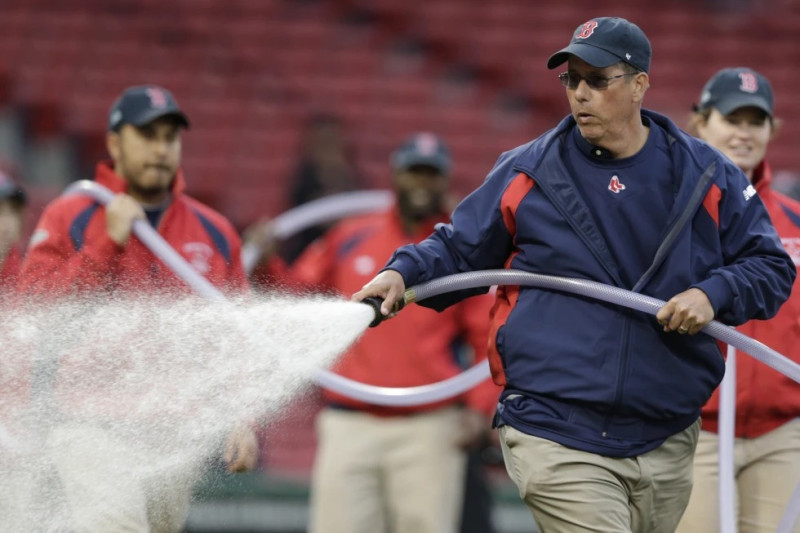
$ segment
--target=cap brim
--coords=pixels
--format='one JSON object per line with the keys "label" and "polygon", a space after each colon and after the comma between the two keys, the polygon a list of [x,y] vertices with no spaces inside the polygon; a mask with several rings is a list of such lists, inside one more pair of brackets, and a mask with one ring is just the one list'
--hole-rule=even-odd
{"label": "cap brim", "polygon": [[151,110],[150,112],[142,114],[141,116],[134,120],[129,120],[128,122],[138,127],[143,126],[159,118],[170,116],[176,118],[178,123],[183,127],[187,129],[190,127],[189,121],[185,114],[179,110],[174,109],[170,110]]}
{"label": "cap brim", "polygon": [[10,199],[17,203],[21,205],[25,204],[27,200],[26,196],[23,190],[16,186],[8,184],[8,185],[0,186],[0,201]]}
{"label": "cap brim", "polygon": [[624,60],[613,54],[595,46],[583,43],[571,43],[570,45],[550,56],[547,63],[547,69],[553,69],[569,60],[569,55],[574,55],[589,64],[597,68],[605,68]]}
{"label": "cap brim", "polygon": [[441,157],[433,156],[428,157],[422,156],[413,156],[415,157],[400,158],[396,161],[395,168],[397,170],[405,170],[411,167],[418,166],[427,166],[435,169],[442,174],[445,175],[449,172],[449,163]]}
{"label": "cap brim", "polygon": [[765,112],[768,116],[772,117],[772,112],[771,107],[765,98],[758,95],[739,94],[726,99],[713,106],[723,115],[727,115],[743,107],[755,107]]}

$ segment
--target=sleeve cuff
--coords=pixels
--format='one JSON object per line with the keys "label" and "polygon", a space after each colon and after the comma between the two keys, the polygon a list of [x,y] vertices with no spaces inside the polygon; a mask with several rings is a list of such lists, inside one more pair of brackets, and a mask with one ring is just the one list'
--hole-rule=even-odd
{"label": "sleeve cuff", "polygon": [[394,256],[381,271],[390,270],[394,270],[400,273],[403,278],[406,288],[418,282],[420,270],[416,262],[407,254],[399,253],[394,255]]}
{"label": "sleeve cuff", "polygon": [[692,285],[693,288],[697,288],[703,291],[709,299],[715,313],[715,318],[731,309],[735,296],[730,286],[723,277],[717,275],[713,275],[700,283]]}

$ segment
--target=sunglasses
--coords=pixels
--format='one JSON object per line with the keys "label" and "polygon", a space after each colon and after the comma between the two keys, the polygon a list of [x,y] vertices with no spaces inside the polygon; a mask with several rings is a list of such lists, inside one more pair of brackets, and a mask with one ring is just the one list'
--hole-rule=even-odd
{"label": "sunglasses", "polygon": [[607,77],[599,75],[591,74],[585,77],[581,77],[580,75],[568,72],[563,72],[558,75],[561,84],[571,90],[577,89],[581,81],[581,80],[585,81],[588,87],[594,90],[606,90],[612,80],[624,77],[639,74],[637,73],[626,73],[615,76]]}

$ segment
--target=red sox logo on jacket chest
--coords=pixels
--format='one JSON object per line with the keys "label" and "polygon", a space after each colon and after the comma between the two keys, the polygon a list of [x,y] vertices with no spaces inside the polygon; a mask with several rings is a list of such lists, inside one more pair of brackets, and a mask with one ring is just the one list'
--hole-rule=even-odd
{"label": "red sox logo on jacket chest", "polygon": [[189,242],[182,245],[182,252],[194,269],[201,274],[207,274],[210,270],[210,261],[213,255],[213,250],[208,244],[200,242]]}
{"label": "red sox logo on jacket chest", "polygon": [[609,182],[608,189],[614,193],[618,195],[621,191],[626,189],[626,186],[619,180],[618,176],[614,175]]}

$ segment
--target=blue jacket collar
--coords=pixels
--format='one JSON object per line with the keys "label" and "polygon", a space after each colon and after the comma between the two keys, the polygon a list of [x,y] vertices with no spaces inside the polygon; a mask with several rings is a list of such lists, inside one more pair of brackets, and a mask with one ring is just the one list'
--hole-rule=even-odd
{"label": "blue jacket collar", "polygon": [[[565,118],[554,128],[527,145],[520,147],[514,165],[515,172],[523,172],[532,178],[582,239],[592,253],[618,286],[622,286],[615,261],[596,223],[577,190],[562,157],[565,136],[569,134],[576,124],[571,114]],[[654,124],[664,129],[673,154],[673,176],[676,186],[675,202],[666,227],[660,238],[661,244],[653,265],[636,285],[639,290],[650,278],[654,270],[668,253],[675,235],[687,223],[696,210],[720,169],[714,163],[714,151],[707,145],[683,132],[667,117],[648,110],[642,110],[642,114]]]}

